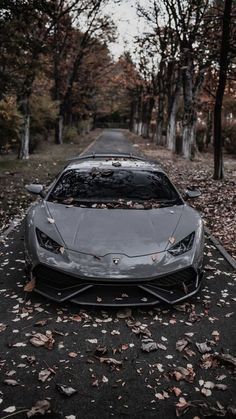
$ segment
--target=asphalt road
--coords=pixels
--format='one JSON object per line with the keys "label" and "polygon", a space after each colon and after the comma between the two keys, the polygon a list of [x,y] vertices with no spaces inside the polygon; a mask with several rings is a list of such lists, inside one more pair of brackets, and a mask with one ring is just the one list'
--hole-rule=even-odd
{"label": "asphalt road", "polygon": [[124,132],[119,130],[113,129],[115,130],[107,130],[103,132],[101,136],[94,142],[90,148],[86,150],[85,155],[93,153],[98,153],[102,154],[111,153],[115,153],[119,154],[126,153],[131,153],[137,156],[137,150],[133,146],[131,142],[126,138]]}
{"label": "asphalt road", "polygon": [[[121,318],[117,310],[80,309],[80,307],[70,304],[57,305],[33,293],[29,294],[23,290],[26,278],[24,272],[23,229],[20,225],[10,234],[5,242],[0,248],[0,294],[1,298],[0,311],[0,418],[10,417],[25,418],[28,410],[39,400],[49,400],[52,412],[46,416],[52,418],[124,418],[176,418],[176,403],[186,406],[185,402],[191,402],[185,418],[203,417],[212,405],[215,409],[213,417],[217,417],[218,413],[225,413],[225,417],[233,417],[231,405],[236,404],[235,395],[235,379],[233,365],[216,360],[215,353],[229,352],[232,356],[235,352],[235,304],[236,300],[235,285],[236,279],[231,267],[209,241],[206,242],[206,270],[204,287],[197,297],[178,307],[161,306],[145,310],[135,309],[122,315],[128,318]],[[116,131],[108,131],[98,140],[88,152],[134,152],[132,146],[125,138],[123,134]],[[29,341],[33,333],[45,333],[50,330],[55,341],[51,349],[33,346]],[[160,345],[158,350],[148,353],[141,350],[142,340],[148,335]],[[63,396],[57,389],[57,383],[72,387],[78,391],[70,397]],[[176,349],[176,342],[182,338],[190,340],[182,353]],[[200,353],[195,343],[207,342],[208,350],[205,355]],[[39,380],[39,373],[46,369],[50,374],[44,383]],[[121,362],[120,366],[112,363],[101,362],[102,358],[112,358]],[[98,344],[105,349],[96,351]],[[209,396],[204,395],[205,390],[210,390]],[[181,377],[176,375],[176,370],[181,371]],[[13,380],[14,386],[4,380]]]}

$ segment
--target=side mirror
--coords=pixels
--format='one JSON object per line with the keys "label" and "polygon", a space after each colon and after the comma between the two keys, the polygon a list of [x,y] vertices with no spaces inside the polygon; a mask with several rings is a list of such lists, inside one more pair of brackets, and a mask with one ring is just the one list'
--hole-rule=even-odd
{"label": "side mirror", "polygon": [[44,185],[38,184],[28,184],[30,185],[25,185],[25,189],[29,192],[36,195],[41,195],[39,196],[43,197],[45,196],[43,192],[44,187],[42,186]]}
{"label": "side mirror", "polygon": [[200,190],[196,189],[186,189],[184,193],[184,199],[186,200],[191,199],[198,198],[201,194]]}

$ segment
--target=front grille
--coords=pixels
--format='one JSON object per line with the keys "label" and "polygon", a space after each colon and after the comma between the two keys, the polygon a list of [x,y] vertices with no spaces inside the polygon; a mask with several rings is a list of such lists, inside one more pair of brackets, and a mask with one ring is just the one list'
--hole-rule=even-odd
{"label": "front grille", "polygon": [[97,301],[97,297],[101,298],[101,305],[109,306],[124,305],[150,305],[155,304],[161,300],[171,303],[181,300],[194,293],[199,289],[198,276],[194,269],[189,268],[158,278],[146,280],[138,280],[134,285],[134,279],[130,281],[127,279],[125,283],[112,282],[111,278],[108,283],[106,280],[97,281],[92,279],[88,280],[71,276],[43,265],[38,265],[33,271],[36,281],[36,291],[41,294],[55,301],[60,302],[69,300],[79,304],[85,304],[100,305]]}
{"label": "front grille", "polygon": [[[96,285],[96,283],[101,285],[110,286],[118,286],[122,284],[122,282],[124,286],[132,286],[136,280],[132,279],[127,279],[124,283],[124,280],[120,281],[114,280],[114,283],[112,279],[106,280],[101,279],[100,281],[91,279],[76,278],[72,276],[42,265],[38,265],[33,271],[34,276],[39,284],[44,284],[48,286],[57,290],[65,290],[69,289],[83,285],[88,284]],[[140,281],[141,280],[137,280],[137,285],[142,284],[154,287],[166,289],[173,289],[178,288],[183,286],[183,283],[187,288],[195,283],[197,278],[197,274],[194,269],[188,268],[183,270],[158,278]]]}
{"label": "front grille", "polygon": [[150,282],[150,285],[157,287],[164,288],[174,288],[180,286],[184,283],[187,288],[189,286],[196,282],[197,276],[197,274],[194,269],[190,268],[186,269],[182,270],[165,276],[160,278],[156,278],[154,281]]}
{"label": "front grille", "polygon": [[81,281],[79,279],[58,271],[41,265],[39,265],[33,270],[33,274],[37,281],[41,282],[39,284],[46,283],[44,284],[55,289],[61,290],[65,290],[69,288],[77,287],[81,285]]}

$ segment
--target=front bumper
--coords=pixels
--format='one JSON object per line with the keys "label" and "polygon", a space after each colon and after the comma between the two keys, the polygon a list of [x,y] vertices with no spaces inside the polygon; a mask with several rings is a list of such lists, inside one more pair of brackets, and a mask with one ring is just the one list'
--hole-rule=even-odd
{"label": "front bumper", "polygon": [[198,292],[201,286],[202,276],[202,272],[190,266],[168,274],[149,279],[134,281],[123,279],[118,282],[111,279],[81,278],[77,276],[69,275],[63,271],[52,268],[42,264],[38,264],[33,270],[33,275],[36,279],[36,292],[54,301],[59,302],[70,301],[81,305],[106,306],[146,306],[155,305],[162,301],[171,304],[176,304],[192,296]]}

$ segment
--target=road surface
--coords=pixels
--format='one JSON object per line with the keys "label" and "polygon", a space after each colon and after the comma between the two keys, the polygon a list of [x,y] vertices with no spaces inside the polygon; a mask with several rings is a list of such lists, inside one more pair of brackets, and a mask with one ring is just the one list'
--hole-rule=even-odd
{"label": "road surface", "polygon": [[[25,418],[27,411],[39,400],[49,400],[51,407],[50,418],[68,418],[72,419],[93,418],[166,418],[171,419],[176,417],[176,402],[186,407],[184,400],[193,402],[184,418],[203,417],[199,403],[214,405],[219,410],[225,409],[235,403],[235,382],[233,378],[233,368],[230,363],[226,364],[216,360],[211,354],[223,351],[233,354],[235,350],[235,300],[235,277],[230,266],[210,242],[206,243],[206,264],[205,285],[199,295],[182,305],[174,308],[166,306],[120,313],[116,310],[82,309],[71,304],[54,304],[34,293],[28,294],[23,291],[26,278],[24,272],[23,230],[22,225],[14,229],[0,249],[0,293],[1,297],[0,312],[0,365],[1,369],[0,390],[0,418],[15,414],[10,417]],[[122,132],[114,131],[106,131],[87,152],[136,152]],[[44,334],[50,330],[55,341],[52,348],[36,347],[29,342],[33,332]],[[141,350],[142,339],[148,335],[161,346],[158,350],[148,353]],[[77,392],[70,397],[63,396],[58,390],[57,384],[73,387]],[[205,355],[200,353],[195,343],[206,343],[212,349]],[[183,338],[188,340],[186,348],[181,352],[176,349],[176,342]],[[178,368],[189,371],[189,376],[182,375],[178,382],[176,372]],[[206,383],[206,391],[210,387],[209,397],[201,393]],[[50,374],[45,382],[39,381],[43,374]],[[115,359],[118,364],[111,360],[100,362],[104,358]],[[212,388],[216,383],[227,386]],[[103,348],[96,352],[97,345]],[[224,417],[231,417],[230,412]]]}

